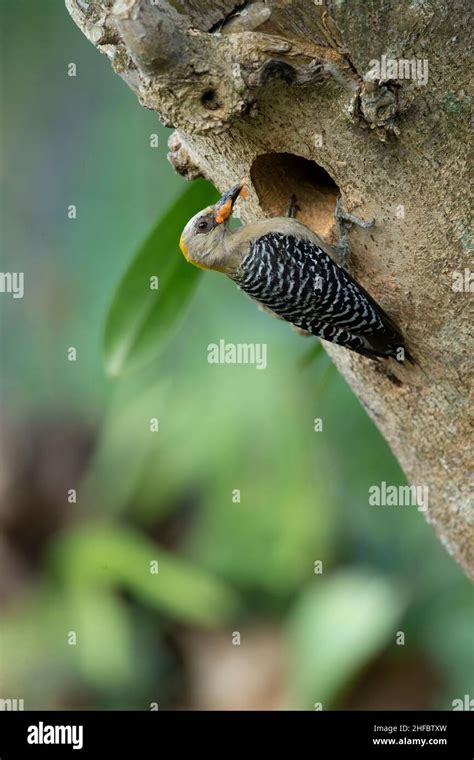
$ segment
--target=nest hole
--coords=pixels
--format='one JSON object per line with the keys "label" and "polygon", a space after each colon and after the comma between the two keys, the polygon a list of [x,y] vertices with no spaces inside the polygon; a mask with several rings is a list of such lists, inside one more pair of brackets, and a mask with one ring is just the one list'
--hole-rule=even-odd
{"label": "nest hole", "polygon": [[208,110],[218,110],[221,106],[216,89],[209,88],[203,92],[201,96],[201,102],[204,108]]}
{"label": "nest hole", "polygon": [[289,202],[292,195],[296,197],[297,212],[296,218],[324,237],[330,237],[334,229],[334,215],[337,198],[340,192],[338,187],[326,170],[311,160],[289,153],[272,153],[258,156],[254,161],[250,172],[252,183],[258,196],[261,207],[268,216],[285,216],[288,211]]}

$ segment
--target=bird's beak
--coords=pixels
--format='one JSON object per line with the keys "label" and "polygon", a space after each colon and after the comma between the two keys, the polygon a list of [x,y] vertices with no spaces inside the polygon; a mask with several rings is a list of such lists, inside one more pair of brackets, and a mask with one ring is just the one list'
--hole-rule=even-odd
{"label": "bird's beak", "polygon": [[230,189],[224,193],[214,206],[214,215],[216,223],[219,224],[223,222],[229,218],[232,212],[233,207],[236,201],[239,196],[247,197],[247,191],[245,183],[242,179]]}

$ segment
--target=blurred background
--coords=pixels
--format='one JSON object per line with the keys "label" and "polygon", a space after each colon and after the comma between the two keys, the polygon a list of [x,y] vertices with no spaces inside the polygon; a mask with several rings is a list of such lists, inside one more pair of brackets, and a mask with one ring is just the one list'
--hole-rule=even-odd
{"label": "blurred background", "polygon": [[[70,20],[61,0],[2,0],[2,272],[25,272],[24,298],[1,294],[3,446],[0,461],[0,698],[24,699],[24,709],[447,709],[474,689],[472,589],[415,507],[369,507],[367,490],[376,483],[403,484],[405,479],[388,447],[328,358],[284,324],[263,314],[224,277],[185,265],[176,242],[188,217],[207,204],[215,191],[201,179],[191,186],[175,173],[166,158],[168,134],[152,112],[146,111]],[[267,367],[208,364],[207,346],[220,341],[267,344]],[[150,315],[136,322],[142,296],[133,283],[155,271],[161,282]],[[322,418],[322,431],[315,431],[315,418]]]}

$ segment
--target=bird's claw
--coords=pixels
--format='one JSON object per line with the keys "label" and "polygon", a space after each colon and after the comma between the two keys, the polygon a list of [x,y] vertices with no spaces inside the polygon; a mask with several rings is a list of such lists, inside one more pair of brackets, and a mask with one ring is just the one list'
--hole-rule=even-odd
{"label": "bird's claw", "polygon": [[341,195],[339,195],[336,201],[335,218],[338,225],[343,226],[355,224],[364,229],[369,229],[373,227],[375,223],[375,218],[370,221],[366,221],[357,216],[356,216],[345,211],[342,207]]}
{"label": "bird's claw", "polygon": [[295,194],[292,194],[289,199],[286,216],[290,218],[296,218],[297,212],[299,211],[299,207],[297,204],[297,199]]}
{"label": "bird's claw", "polygon": [[370,221],[366,221],[356,216],[345,211],[342,207],[341,196],[339,195],[336,202],[335,219],[339,238],[338,243],[334,246],[341,266],[346,266],[350,253],[350,247],[347,235],[347,229],[354,224],[364,229],[369,229],[373,227],[375,223],[375,219]]}

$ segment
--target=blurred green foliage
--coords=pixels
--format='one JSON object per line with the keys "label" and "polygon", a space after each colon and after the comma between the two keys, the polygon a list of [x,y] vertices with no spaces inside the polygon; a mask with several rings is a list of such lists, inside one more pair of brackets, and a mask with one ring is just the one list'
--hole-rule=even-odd
{"label": "blurred green foliage", "polygon": [[[32,457],[47,447],[50,420],[63,429],[94,430],[93,451],[76,482],[64,484],[56,506],[62,520],[39,544],[35,562],[16,542],[14,564],[2,559],[11,594],[0,621],[0,696],[22,696],[28,707],[146,708],[151,700],[187,706],[182,663],[168,643],[177,628],[219,631],[231,632],[271,623],[288,642],[288,706],[313,710],[313,703],[342,706],[348,693],[356,694],[361,674],[384,658],[402,663],[418,658],[436,677],[419,704],[450,709],[451,701],[474,689],[472,590],[416,509],[373,508],[368,505],[368,488],[376,482],[403,483],[403,475],[387,446],[319,345],[296,336],[285,324],[259,312],[224,276],[208,273],[196,280],[197,269],[186,265],[176,243],[189,216],[212,199],[207,183],[186,184],[166,163],[166,131],[153,114],[139,108],[135,98],[77,30],[60,4],[5,0],[2,4],[4,109],[11,117],[6,127],[2,195],[4,270],[26,272],[24,301],[2,300],[3,388],[11,429],[40,427],[44,436]],[[23,530],[32,532],[42,492],[79,453],[73,440],[58,452],[35,487],[18,454],[14,475],[27,495]],[[207,364],[207,346],[220,340],[268,344],[268,369]],[[136,288],[154,274],[160,276],[160,288],[141,304]],[[112,380],[103,373],[102,336],[106,322],[105,345],[109,370],[137,369]],[[67,488],[78,487],[78,503],[68,503]],[[77,362],[67,362],[67,347],[77,347]],[[77,205],[77,220],[66,218],[69,203]],[[396,648],[395,635],[404,630],[406,646]],[[77,78],[66,76],[69,61],[77,64]],[[159,134],[159,149],[150,148],[150,134]],[[323,431],[314,432],[314,418],[323,419]],[[77,645],[67,644],[70,631],[77,632]],[[159,574],[150,573],[151,561],[158,561]],[[322,561],[323,574],[313,572],[316,561]],[[159,419],[159,432],[150,430],[153,418]],[[16,562],[29,571],[15,576]],[[240,489],[240,503],[232,500],[234,489]]]}
{"label": "blurred green foliage", "polygon": [[89,592],[118,588],[125,589],[147,604],[186,622],[212,625],[225,621],[231,611],[238,608],[233,592],[217,579],[181,558],[176,557],[130,529],[122,530],[93,523],[80,532],[73,532],[64,537],[56,549],[56,572],[66,585],[67,595],[74,597],[77,591],[82,596]]}
{"label": "blurred green foliage", "polygon": [[218,194],[210,184],[198,179],[181,194],[170,209],[160,217],[151,234],[140,249],[124,276],[118,288],[108,315],[105,333],[105,358],[108,371],[111,375],[117,375],[128,369],[143,365],[157,356],[161,344],[182,314],[201,272],[195,267],[187,266],[183,258],[176,255],[176,243],[182,231],[183,219],[191,218],[198,210],[216,201]]}
{"label": "blurred green foliage", "polygon": [[335,574],[328,579],[322,579],[318,585],[301,596],[291,616],[289,628],[292,636],[295,655],[294,678],[298,697],[304,695],[306,704],[316,699],[323,707],[334,703],[360,669],[384,647],[393,634],[395,624],[400,621],[403,610],[402,600],[389,581],[366,572],[353,571]]}

